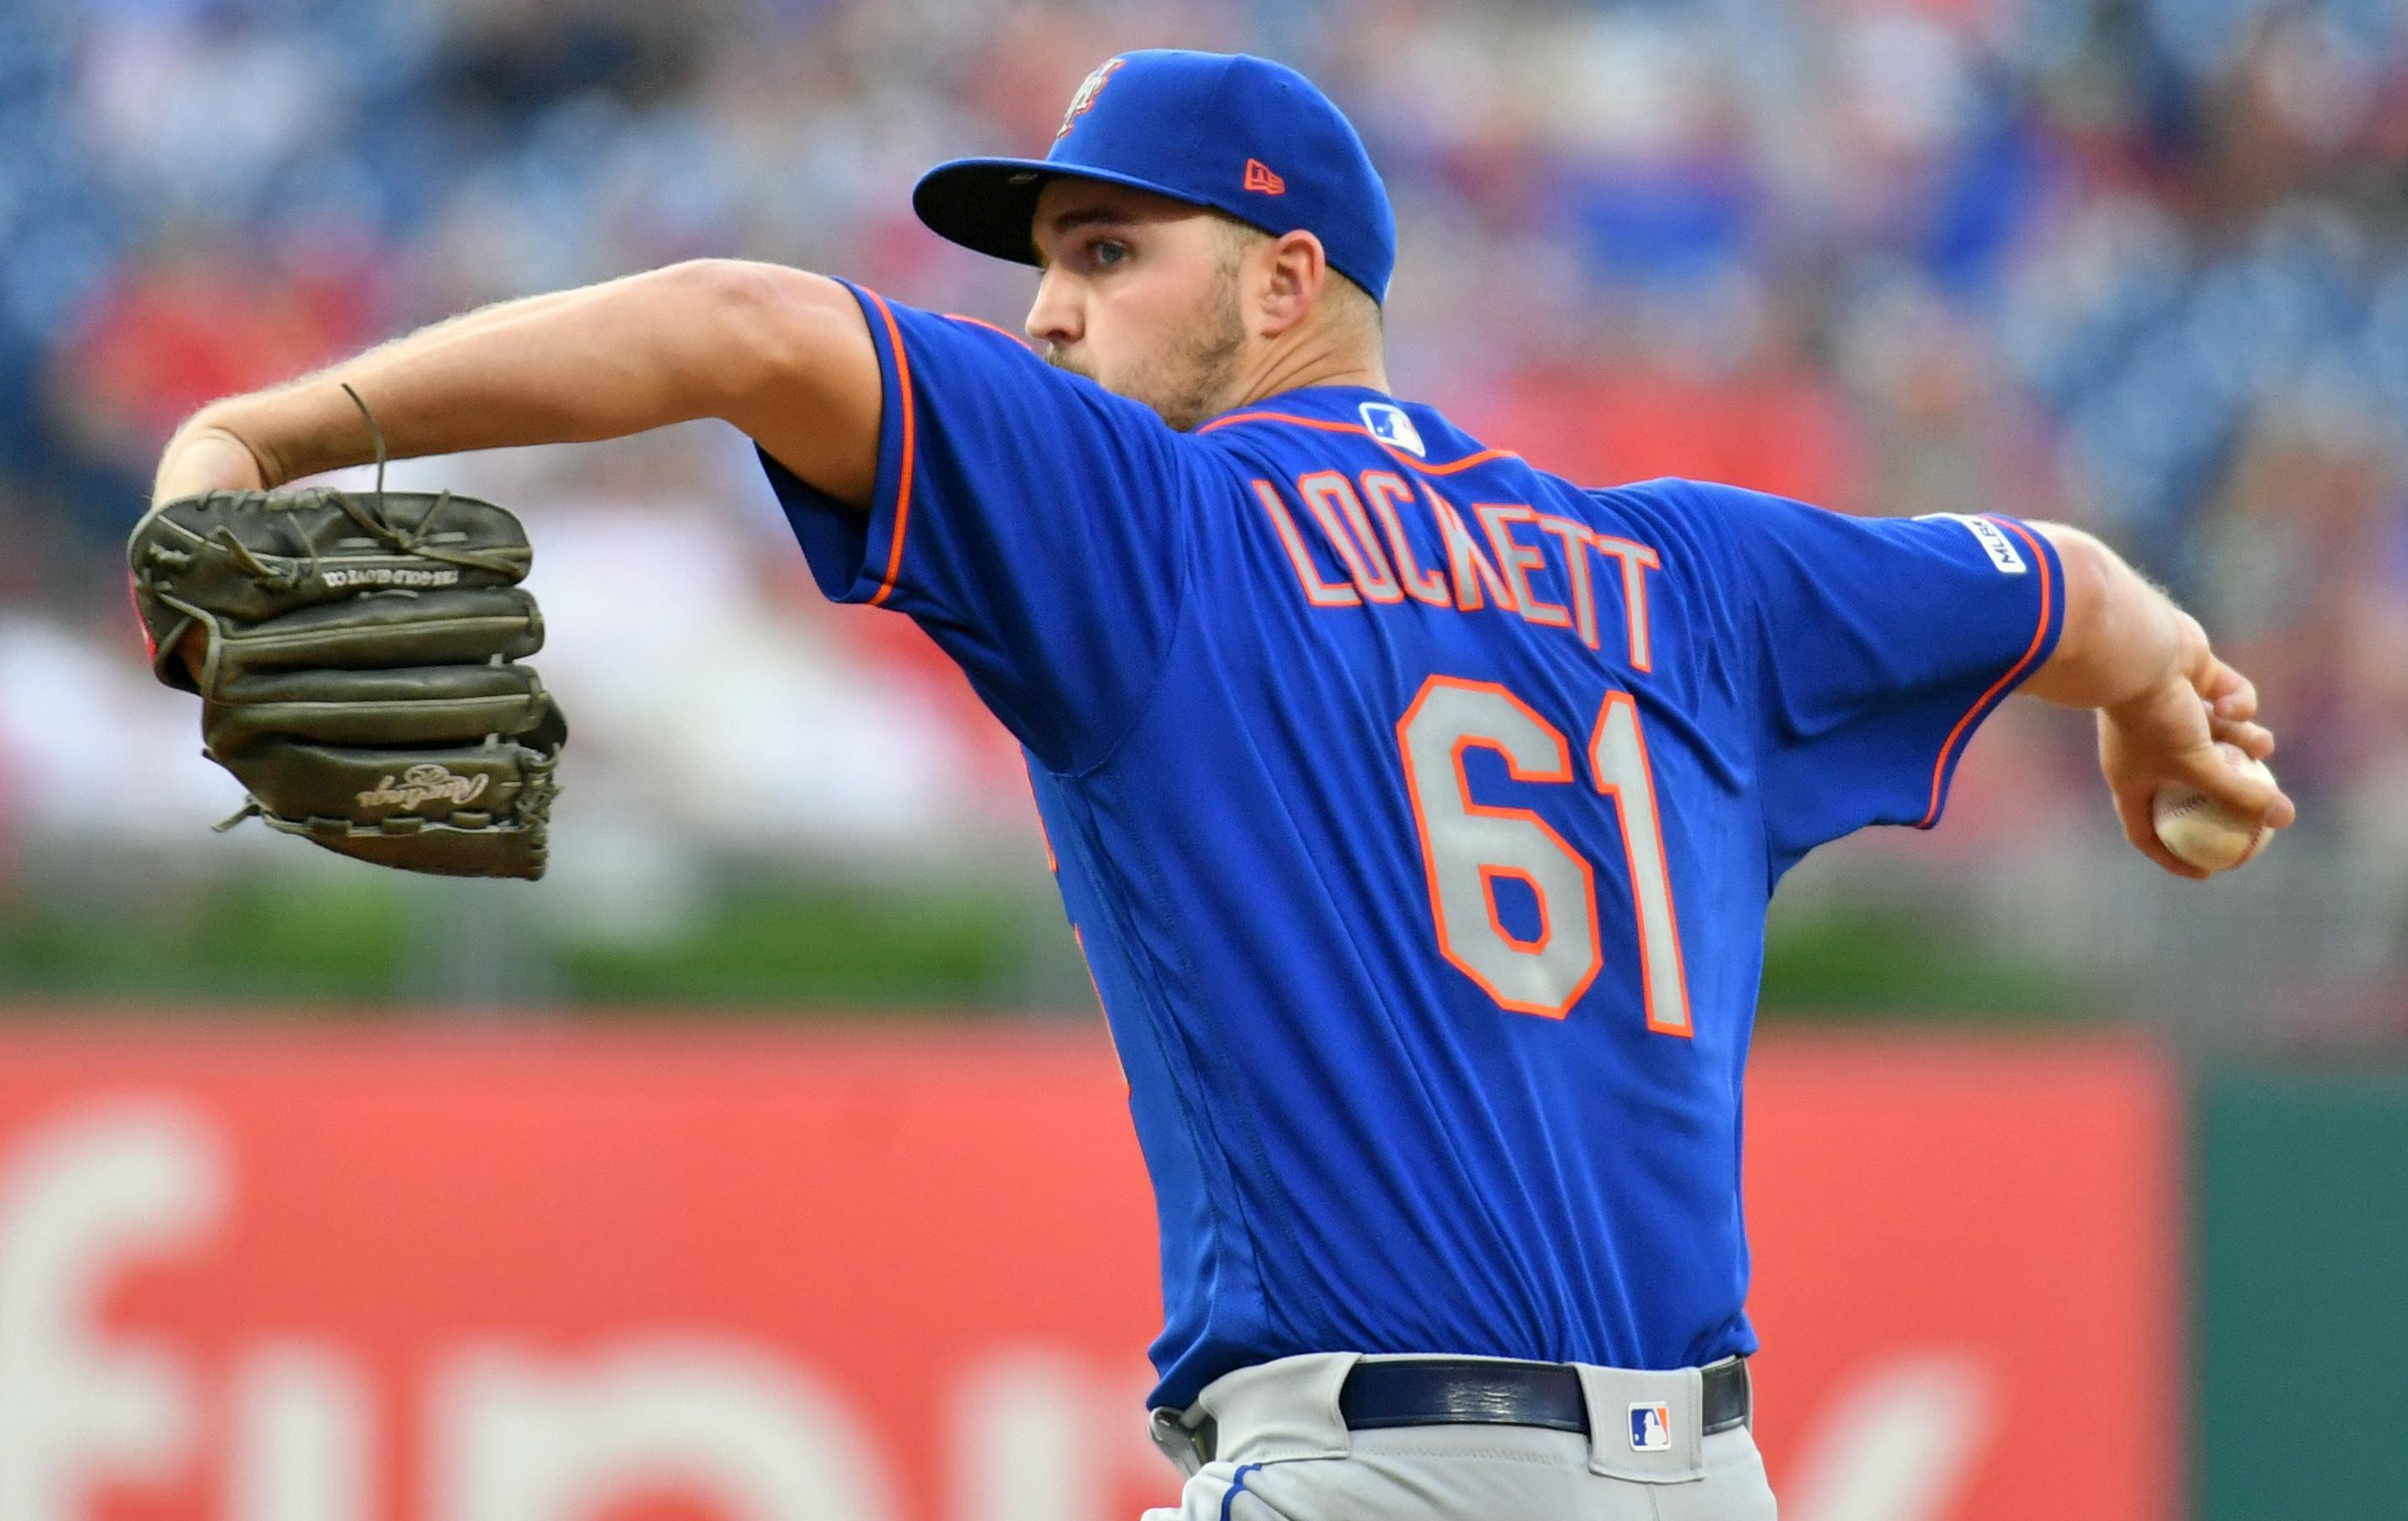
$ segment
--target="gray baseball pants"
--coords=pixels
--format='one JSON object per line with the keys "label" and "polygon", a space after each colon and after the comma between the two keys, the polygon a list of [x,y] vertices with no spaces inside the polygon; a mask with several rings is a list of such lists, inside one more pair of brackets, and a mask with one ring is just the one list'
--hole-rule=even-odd
{"label": "gray baseball pants", "polygon": [[[1283,1358],[1234,1371],[1208,1385],[1188,1412],[1155,1411],[1152,1433],[1156,1443],[1188,1477],[1178,1507],[1146,1512],[1142,1521],[1774,1521],[1777,1507],[1760,1457],[1745,1425],[1701,1439],[1699,1375],[1695,1370],[1650,1372],[1578,1365],[1593,1436],[1506,1425],[1444,1425],[1348,1431],[1339,1414],[1339,1392],[1359,1354],[1318,1354]],[[1666,1444],[1641,1451],[1631,1437],[1633,1407],[1668,1407]],[[1209,1415],[1218,1428],[1213,1461],[1202,1463],[1188,1435]]]}

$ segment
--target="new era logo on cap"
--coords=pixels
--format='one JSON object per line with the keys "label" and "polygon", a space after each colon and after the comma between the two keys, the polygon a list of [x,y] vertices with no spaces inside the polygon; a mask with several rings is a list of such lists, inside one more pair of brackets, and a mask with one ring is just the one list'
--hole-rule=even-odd
{"label": "new era logo on cap", "polygon": [[1245,165],[1242,188],[1248,192],[1277,195],[1285,194],[1287,186],[1283,179],[1256,159],[1249,158]]}
{"label": "new era logo on cap", "polygon": [[1671,1447],[1669,1406],[1664,1404],[1634,1404],[1629,1405],[1629,1432],[1631,1448],[1635,1451],[1665,1451]]}

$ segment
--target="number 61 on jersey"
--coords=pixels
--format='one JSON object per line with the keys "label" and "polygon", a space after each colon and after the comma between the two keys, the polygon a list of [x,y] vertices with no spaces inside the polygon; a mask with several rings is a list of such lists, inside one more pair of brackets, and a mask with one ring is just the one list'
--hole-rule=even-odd
{"label": "number 61 on jersey", "polygon": [[[1590,987],[1603,963],[1594,869],[1590,861],[1529,809],[1474,802],[1462,762],[1468,749],[1492,749],[1517,782],[1575,782],[1570,746],[1565,735],[1500,684],[1432,675],[1396,725],[1408,790],[1412,803],[1440,951],[1505,1010],[1561,1020]],[[1612,800],[1623,839],[1635,914],[1647,1026],[1653,1031],[1687,1038],[1692,1033],[1678,931],[1651,770],[1635,701],[1627,692],[1606,693],[1584,753],[1594,788]],[[1536,897],[1540,924],[1535,939],[1516,937],[1498,913],[1494,882],[1502,876],[1522,881]]]}

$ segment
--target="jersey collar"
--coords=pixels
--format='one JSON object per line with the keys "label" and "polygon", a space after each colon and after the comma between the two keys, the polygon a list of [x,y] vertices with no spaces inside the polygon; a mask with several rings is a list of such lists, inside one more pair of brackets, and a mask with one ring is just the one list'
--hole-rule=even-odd
{"label": "jersey collar", "polygon": [[1199,436],[1242,426],[1285,426],[1329,433],[1353,434],[1371,438],[1399,461],[1429,474],[1449,474],[1494,459],[1511,457],[1509,451],[1488,449],[1458,433],[1433,409],[1418,404],[1399,402],[1388,393],[1368,386],[1340,384],[1297,388],[1225,412],[1199,424],[1195,431]]}

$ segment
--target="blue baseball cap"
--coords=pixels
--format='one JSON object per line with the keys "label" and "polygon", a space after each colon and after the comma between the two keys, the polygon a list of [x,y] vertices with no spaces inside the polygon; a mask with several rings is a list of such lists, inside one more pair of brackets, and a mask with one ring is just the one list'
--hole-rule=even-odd
{"label": "blue baseball cap", "polygon": [[1039,193],[1048,179],[1066,176],[1136,188],[1227,214],[1274,236],[1303,229],[1317,235],[1330,265],[1383,302],[1396,258],[1396,223],[1385,190],[1357,133],[1335,105],[1299,72],[1258,57],[1154,49],[1111,58],[1088,77],[1074,97],[1045,159],[974,158],[948,162],[929,171],[914,188],[913,208],[927,226],[951,241],[996,257],[1034,265],[1033,221]]}

